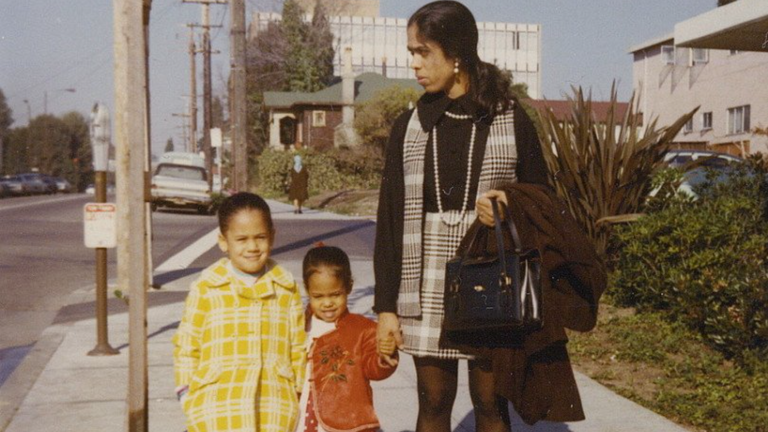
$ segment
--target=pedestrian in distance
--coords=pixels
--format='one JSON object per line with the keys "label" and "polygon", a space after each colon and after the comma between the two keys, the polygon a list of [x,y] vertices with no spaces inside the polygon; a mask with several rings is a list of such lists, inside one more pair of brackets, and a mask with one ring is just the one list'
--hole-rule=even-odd
{"label": "pedestrian in distance", "polygon": [[412,56],[411,66],[419,83],[426,90],[414,108],[398,117],[391,132],[381,184],[374,255],[375,281],[375,310],[378,314],[378,337],[382,340],[394,336],[399,348],[413,357],[416,369],[419,405],[416,432],[450,432],[452,409],[457,390],[458,361],[468,360],[469,386],[477,431],[510,431],[508,401],[497,393],[490,359],[471,355],[442,344],[440,338],[443,318],[445,264],[452,257],[469,227],[478,216],[486,225],[493,222],[490,197],[506,202],[502,188],[514,182],[547,185],[547,170],[533,123],[510,93],[510,81],[496,66],[479,60],[477,48],[478,34],[476,22],[470,10],[457,1],[436,1],[423,6],[410,17],[407,28],[407,47]]}
{"label": "pedestrian in distance", "polygon": [[291,274],[270,258],[275,236],[275,231],[269,206],[260,196],[250,193],[237,193],[225,199],[218,211],[220,232],[217,244],[227,256],[207,268],[191,286],[178,329],[174,337],[174,370],[177,394],[187,418],[188,431],[269,432],[293,431],[297,424],[299,391],[303,382],[306,361],[305,348],[305,317],[298,287]]}
{"label": "pedestrian in distance", "polygon": [[[374,410],[373,397],[370,381],[386,379],[396,371],[397,357],[394,337],[387,338],[377,343],[376,323],[363,316],[350,313],[347,306],[347,299],[352,290],[353,282],[349,258],[341,248],[330,246],[318,246],[309,250],[303,261],[303,278],[309,299],[307,324],[308,344],[307,380],[301,393],[301,420],[298,431],[371,432],[378,431],[380,424]],[[385,353],[390,361],[385,363],[379,352]]]}
{"label": "pedestrian in distance", "polygon": [[309,173],[302,163],[302,158],[298,153],[294,157],[294,165],[290,172],[289,200],[293,201],[294,209],[294,214],[302,214],[302,204],[309,198],[308,189]]}

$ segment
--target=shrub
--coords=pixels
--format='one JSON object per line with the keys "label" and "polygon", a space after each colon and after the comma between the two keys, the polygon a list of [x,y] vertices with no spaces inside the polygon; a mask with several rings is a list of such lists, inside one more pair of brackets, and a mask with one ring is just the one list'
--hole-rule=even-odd
{"label": "shrub", "polygon": [[[350,189],[369,189],[378,187],[383,166],[383,157],[380,151],[364,146],[360,148],[348,149],[333,149],[326,151],[318,151],[311,149],[303,149],[297,152],[303,157],[303,164],[309,172],[309,196],[328,191],[338,191]],[[260,193],[268,197],[278,197],[287,195],[290,184],[290,170],[292,169],[294,152],[267,149],[258,157],[258,189]]]}
{"label": "shrub", "polygon": [[595,117],[592,107],[591,97],[585,98],[582,88],[574,89],[575,96],[568,98],[573,110],[566,121],[556,117],[551,108],[542,113],[538,127],[541,132],[542,147],[552,181],[558,194],[566,203],[570,211],[593,241],[599,254],[605,255],[610,231],[609,218],[636,213],[650,189],[650,181],[653,171],[659,167],[670,143],[696,110],[684,115],[668,127],[656,127],[656,120],[652,120],[644,128],[633,95],[628,103],[629,107],[622,118],[617,111],[617,93],[614,86],[611,93],[610,105],[605,118],[600,121]]}
{"label": "shrub", "polygon": [[404,88],[397,85],[379,91],[369,100],[359,105],[356,110],[354,125],[355,130],[360,137],[365,146],[372,146],[383,151],[388,140],[392,126],[399,115],[406,111],[410,103],[415,104],[420,95],[420,91],[410,88]]}
{"label": "shrub", "polygon": [[611,295],[618,304],[637,307],[642,310],[662,310],[668,317],[681,321],[699,332],[707,342],[729,356],[742,357],[748,350],[768,355],[768,242],[768,220],[765,213],[766,197],[766,174],[753,164],[752,170],[742,169],[732,173],[729,180],[723,183],[706,182],[696,191],[700,198],[684,205],[669,205],[647,215],[631,225],[619,228],[616,237],[619,252],[615,273],[615,281]]}

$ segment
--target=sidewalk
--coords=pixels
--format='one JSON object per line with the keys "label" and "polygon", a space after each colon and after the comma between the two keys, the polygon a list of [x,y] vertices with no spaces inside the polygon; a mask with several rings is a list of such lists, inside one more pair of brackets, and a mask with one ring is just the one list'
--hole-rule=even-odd
{"label": "sidewalk", "polygon": [[[72,295],[72,305],[65,308],[52,326],[45,331],[33,350],[0,390],[0,401],[5,400],[15,391],[22,397],[25,386],[31,388],[14,414],[11,407],[2,404],[0,419],[11,418],[5,432],[100,432],[125,430],[125,407],[127,372],[128,315],[124,307],[113,308],[110,302],[109,331],[111,345],[121,351],[119,355],[107,357],[90,357],[85,354],[95,346],[95,321],[77,305],[88,305],[95,295],[91,286]],[[182,312],[183,302],[190,283],[197,275],[190,275],[165,284],[161,290],[150,290],[148,317],[149,411],[150,432],[180,432],[185,429],[183,414],[174,396],[172,349],[171,340]],[[578,372],[576,376],[587,420],[568,424],[541,422],[534,427],[527,426],[515,415],[512,431],[564,432],[685,432],[683,428],[650,411],[619,396]],[[373,384],[376,407],[385,432],[413,431],[418,408],[415,372],[410,357],[403,354],[398,371],[388,380]],[[353,261],[355,289],[349,298],[351,311],[371,316],[373,300],[373,274],[371,261]],[[453,431],[474,431],[474,424],[466,379],[466,365],[461,365],[458,396],[453,411]],[[282,204],[271,202],[276,218],[305,218],[331,217],[310,211],[295,216]],[[300,275],[301,261],[284,261],[280,262],[296,275]],[[36,375],[35,370],[41,371],[32,384],[26,374]]]}

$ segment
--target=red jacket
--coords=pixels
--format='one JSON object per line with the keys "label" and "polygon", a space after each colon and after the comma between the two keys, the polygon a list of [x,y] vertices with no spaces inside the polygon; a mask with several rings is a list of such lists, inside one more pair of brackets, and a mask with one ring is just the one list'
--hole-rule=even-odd
{"label": "red jacket", "polygon": [[317,418],[321,426],[329,432],[355,432],[379,428],[379,421],[374,410],[372,390],[370,384],[370,380],[382,380],[393,374],[397,368],[380,364],[376,346],[376,322],[359,315],[346,312],[337,320],[336,329],[323,335],[314,342],[308,358],[312,363],[312,375],[309,380]]}

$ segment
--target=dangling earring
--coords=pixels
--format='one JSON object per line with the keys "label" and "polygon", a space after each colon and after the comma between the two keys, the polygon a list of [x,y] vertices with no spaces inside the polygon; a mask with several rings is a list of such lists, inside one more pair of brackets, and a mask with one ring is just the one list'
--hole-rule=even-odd
{"label": "dangling earring", "polygon": [[455,75],[458,75],[459,73],[459,62],[457,59],[454,63],[454,67],[453,71]]}

